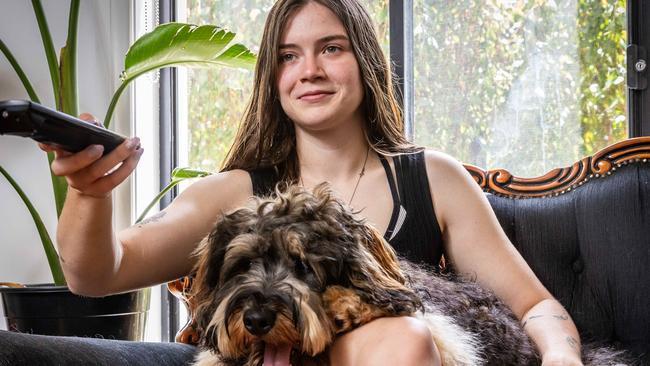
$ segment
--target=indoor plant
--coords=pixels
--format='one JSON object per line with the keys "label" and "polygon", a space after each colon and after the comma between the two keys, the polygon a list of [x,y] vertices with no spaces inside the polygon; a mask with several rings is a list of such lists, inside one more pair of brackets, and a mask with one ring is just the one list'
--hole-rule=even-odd
{"label": "indoor plant", "polygon": [[[168,23],[160,26],[136,40],[127,53],[125,59],[125,67],[120,77],[121,83],[114,94],[103,121],[105,126],[109,127],[114,109],[122,93],[133,79],[145,73],[164,67],[178,65],[203,67],[213,65],[248,68],[254,65],[256,58],[245,46],[231,43],[235,34],[216,26],[209,25],[197,27],[193,25],[176,23]],[[66,43],[61,50],[60,59],[57,58],[45,15],[40,0],[31,0],[44,46],[55,98],[55,108],[74,116],[78,115],[77,74],[77,30],[80,0],[71,0]],[[65,282],[56,250],[48,233],[39,215],[19,185],[1,165],[0,172],[17,192],[27,207],[37,228],[51,270],[55,285],[64,286]],[[32,101],[40,102],[36,92],[19,64],[0,38],[0,49],[16,72]],[[67,190],[66,179],[51,175],[57,216],[60,215]],[[48,161],[52,162],[53,154],[48,152]]]}

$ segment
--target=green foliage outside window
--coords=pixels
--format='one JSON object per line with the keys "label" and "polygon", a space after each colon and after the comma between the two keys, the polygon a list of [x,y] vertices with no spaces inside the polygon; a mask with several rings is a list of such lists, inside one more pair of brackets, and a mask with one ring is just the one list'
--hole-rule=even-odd
{"label": "green foliage outside window", "polygon": [[626,137],[625,63],[625,2],[593,0],[465,0],[452,2],[431,0],[416,0],[414,4],[415,86],[415,142],[446,152],[462,161],[488,168],[502,167],[524,176],[540,175],[552,168],[570,164],[585,155]]}

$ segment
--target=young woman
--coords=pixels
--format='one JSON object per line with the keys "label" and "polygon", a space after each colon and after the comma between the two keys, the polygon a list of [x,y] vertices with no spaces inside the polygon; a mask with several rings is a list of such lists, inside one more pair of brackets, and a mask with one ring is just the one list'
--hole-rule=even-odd
{"label": "young woman", "polygon": [[[367,12],[354,0],[278,0],[267,18],[256,71],[254,92],[238,134],[222,172],[196,182],[174,200],[170,206],[145,222],[115,234],[112,229],[111,191],[133,172],[143,151],[134,137],[103,158],[100,149],[94,146],[74,155],[59,151],[51,167],[56,174],[66,177],[71,187],[59,223],[57,237],[66,277],[72,291],[90,296],[103,295],[165,282],[188,274],[194,265],[190,254],[220,215],[246,203],[253,194],[264,194],[280,179],[309,188],[328,180],[335,192],[382,232],[399,253],[411,259],[437,264],[443,254],[458,272],[472,275],[482,284],[495,292],[518,316],[542,353],[544,365],[581,365],[579,337],[572,321],[564,309],[545,289],[503,233],[482,192],[459,163],[446,155],[414,146],[404,139],[402,114],[395,99],[390,70],[380,47]],[[333,365],[437,365],[441,360],[425,326],[412,318],[381,318],[337,339],[330,354]]]}

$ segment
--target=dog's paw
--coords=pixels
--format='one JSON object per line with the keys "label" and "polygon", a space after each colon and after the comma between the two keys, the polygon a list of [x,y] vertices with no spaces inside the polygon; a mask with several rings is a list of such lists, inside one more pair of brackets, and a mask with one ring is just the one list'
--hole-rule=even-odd
{"label": "dog's paw", "polygon": [[367,323],[377,318],[389,315],[381,309],[364,302],[358,294],[354,290],[339,286],[329,286],[321,297],[326,311],[335,331],[337,334],[349,331]]}

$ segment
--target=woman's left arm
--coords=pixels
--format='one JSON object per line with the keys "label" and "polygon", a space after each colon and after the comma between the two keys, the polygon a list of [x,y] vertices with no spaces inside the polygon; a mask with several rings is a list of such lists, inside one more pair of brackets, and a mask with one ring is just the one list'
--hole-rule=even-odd
{"label": "woman's left arm", "polygon": [[478,283],[490,289],[510,307],[534,342],[542,356],[544,366],[555,365],[582,365],[580,358],[580,342],[577,330],[568,313],[553,297],[538,279],[526,262],[506,236],[485,196],[473,179],[460,163],[447,155],[427,150],[425,154],[428,174],[434,207],[443,235],[446,257],[458,273],[475,277]]}

